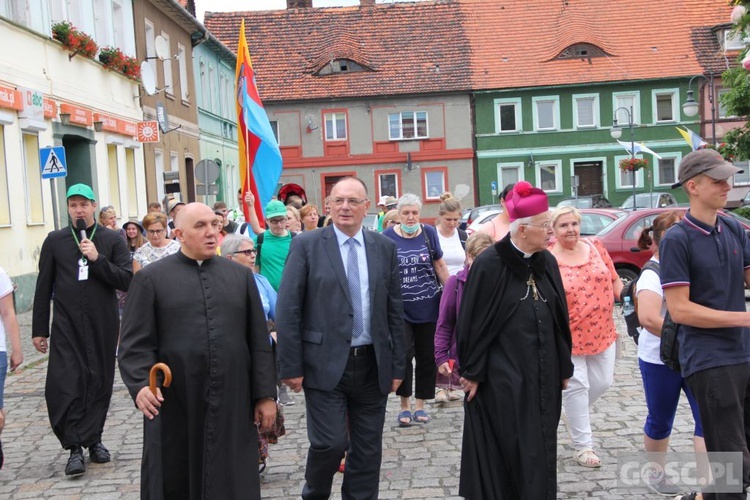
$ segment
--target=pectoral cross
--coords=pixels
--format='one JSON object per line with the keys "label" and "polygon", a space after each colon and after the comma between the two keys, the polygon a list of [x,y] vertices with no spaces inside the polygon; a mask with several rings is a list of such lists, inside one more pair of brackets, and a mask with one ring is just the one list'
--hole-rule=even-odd
{"label": "pectoral cross", "polygon": [[533,274],[530,274],[528,281],[526,282],[527,288],[527,292],[525,296],[520,300],[525,300],[531,292],[534,301],[536,301],[540,299],[545,302],[547,301],[540,294],[535,281]]}

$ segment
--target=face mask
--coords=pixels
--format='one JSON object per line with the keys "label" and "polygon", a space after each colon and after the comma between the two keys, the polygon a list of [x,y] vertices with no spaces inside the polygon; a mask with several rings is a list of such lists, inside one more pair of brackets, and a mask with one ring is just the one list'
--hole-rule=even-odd
{"label": "face mask", "polygon": [[419,223],[412,225],[401,224],[400,226],[402,231],[407,234],[414,234],[418,231],[420,227]]}

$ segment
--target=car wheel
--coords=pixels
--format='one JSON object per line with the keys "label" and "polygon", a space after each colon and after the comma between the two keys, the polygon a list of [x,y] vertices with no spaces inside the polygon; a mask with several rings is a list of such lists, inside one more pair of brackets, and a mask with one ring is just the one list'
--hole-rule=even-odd
{"label": "car wheel", "polygon": [[617,268],[617,273],[624,285],[626,285],[634,280],[638,280],[638,273],[628,268]]}

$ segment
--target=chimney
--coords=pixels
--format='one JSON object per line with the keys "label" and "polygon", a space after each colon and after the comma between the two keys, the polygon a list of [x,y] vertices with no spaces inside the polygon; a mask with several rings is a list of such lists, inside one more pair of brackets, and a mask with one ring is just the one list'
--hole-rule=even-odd
{"label": "chimney", "polygon": [[312,0],[286,0],[287,5],[287,9],[295,9],[312,8]]}
{"label": "chimney", "polygon": [[360,6],[363,7],[375,7],[376,4],[376,0],[360,0]]}

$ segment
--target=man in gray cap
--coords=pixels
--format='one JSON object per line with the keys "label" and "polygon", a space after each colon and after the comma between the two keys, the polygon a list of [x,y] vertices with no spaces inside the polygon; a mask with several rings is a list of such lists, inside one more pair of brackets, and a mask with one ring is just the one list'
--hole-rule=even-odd
{"label": "man in gray cap", "polygon": [[[745,420],[750,413],[750,325],[750,314],[746,309],[744,288],[750,284],[750,241],[739,222],[718,213],[725,206],[730,188],[730,177],[743,171],[727,161],[714,149],[701,149],[688,154],[681,162],[675,187],[681,186],[688,195],[690,207],[683,220],[667,231],[660,244],[660,275],[668,310],[672,318],[678,325],[679,361],[682,375],[698,402],[707,451],[741,453],[743,460],[743,484],[737,484],[733,493],[722,494],[721,498],[745,499],[744,486],[750,484],[750,454]],[[703,499],[716,499],[715,493],[703,491]],[[696,492],[682,498],[694,499]],[[722,478],[715,478],[717,488]]]}
{"label": "man in gray cap", "polygon": [[[70,450],[70,456],[64,474],[73,476],[83,474],[86,470],[82,447],[88,447],[91,462],[102,463],[110,461],[110,454],[101,442],[104,424],[113,389],[115,357],[119,326],[116,290],[127,291],[133,275],[129,252],[125,242],[115,231],[109,231],[96,223],[95,216],[97,206],[92,188],[84,184],[75,184],[67,190],[67,204],[71,225],[50,233],[42,244],[33,310],[32,333],[34,347],[43,354],[50,350],[45,395],[51,426],[63,448]],[[52,340],[49,346],[51,301],[55,305],[51,332]]]}

